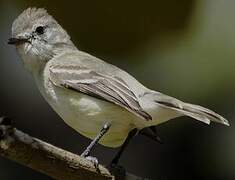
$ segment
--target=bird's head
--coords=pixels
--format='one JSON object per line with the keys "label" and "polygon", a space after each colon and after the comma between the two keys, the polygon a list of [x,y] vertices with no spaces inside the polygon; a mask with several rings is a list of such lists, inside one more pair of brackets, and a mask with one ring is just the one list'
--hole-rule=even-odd
{"label": "bird's head", "polygon": [[41,8],[28,8],[21,13],[14,21],[12,27],[12,37],[9,39],[8,44],[15,45],[23,60],[26,66],[30,66],[31,68],[37,64],[42,64],[46,62],[52,58],[66,49],[75,49],[75,47],[70,39],[69,35],[67,33],[57,22],[52,16],[48,14],[46,10]]}

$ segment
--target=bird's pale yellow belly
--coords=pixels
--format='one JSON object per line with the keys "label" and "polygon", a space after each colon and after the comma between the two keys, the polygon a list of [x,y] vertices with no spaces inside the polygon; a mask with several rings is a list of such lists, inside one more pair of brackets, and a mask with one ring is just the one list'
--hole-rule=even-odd
{"label": "bird's pale yellow belly", "polygon": [[105,146],[114,147],[121,146],[128,134],[131,129],[135,128],[134,121],[133,119],[138,117],[124,109],[112,103],[106,101],[91,97],[87,95],[70,90],[58,87],[53,86],[51,92],[44,94],[47,96],[52,96],[46,99],[53,108],[68,125],[83,135],[91,139],[93,139],[99,132],[105,123],[108,122],[112,125],[109,130],[102,138],[99,143]]}

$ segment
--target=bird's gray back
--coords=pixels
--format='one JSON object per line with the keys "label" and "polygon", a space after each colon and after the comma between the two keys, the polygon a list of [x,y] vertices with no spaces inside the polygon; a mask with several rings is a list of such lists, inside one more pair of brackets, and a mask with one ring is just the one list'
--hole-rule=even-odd
{"label": "bird's gray back", "polygon": [[102,74],[106,76],[114,77],[118,79],[128,85],[128,86],[133,93],[135,93],[136,97],[138,97],[145,93],[145,92],[149,90],[139,82],[132,76],[123,70],[117,67],[91,55],[82,51],[75,50],[77,51],[72,51],[64,53],[52,59],[49,63],[53,66],[60,65],[62,66],[66,64],[66,66],[83,67],[91,70],[98,73]]}

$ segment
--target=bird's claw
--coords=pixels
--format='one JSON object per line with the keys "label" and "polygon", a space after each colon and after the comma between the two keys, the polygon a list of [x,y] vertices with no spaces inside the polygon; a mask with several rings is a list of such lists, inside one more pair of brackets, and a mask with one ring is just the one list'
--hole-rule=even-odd
{"label": "bird's claw", "polygon": [[85,159],[86,159],[91,162],[92,162],[95,168],[98,169],[99,163],[97,158],[92,156],[86,156]]}

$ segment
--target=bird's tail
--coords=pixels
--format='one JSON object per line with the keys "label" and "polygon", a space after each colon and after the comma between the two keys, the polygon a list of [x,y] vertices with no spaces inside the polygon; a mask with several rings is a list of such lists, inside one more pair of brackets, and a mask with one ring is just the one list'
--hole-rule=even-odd
{"label": "bird's tail", "polygon": [[175,98],[157,92],[154,97],[154,101],[160,105],[166,108],[172,109],[178,112],[183,115],[191,117],[195,119],[203,122],[208,124],[212,121],[216,122],[229,126],[229,122],[224,118],[220,115],[211,110],[208,109],[201,106],[183,102]]}

